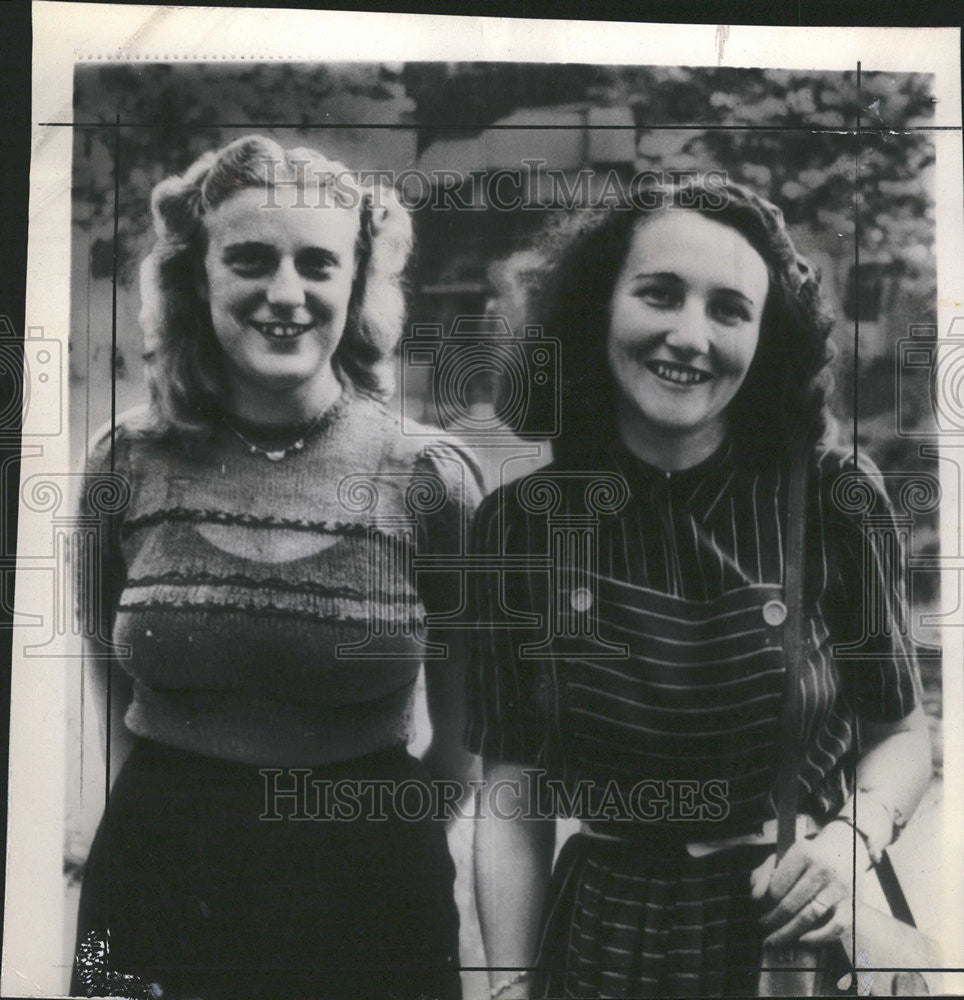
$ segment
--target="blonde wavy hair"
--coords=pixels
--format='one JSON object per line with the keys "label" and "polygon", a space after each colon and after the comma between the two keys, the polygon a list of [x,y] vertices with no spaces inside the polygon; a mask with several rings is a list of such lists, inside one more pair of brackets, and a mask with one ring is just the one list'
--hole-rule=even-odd
{"label": "blonde wavy hair", "polygon": [[344,332],[331,363],[340,381],[363,393],[385,399],[394,386],[393,354],[402,332],[406,308],[404,274],[413,243],[410,215],[387,185],[364,182],[358,175],[312,148],[285,149],[267,137],[252,134],[199,157],[183,174],[166,178],[154,188],[151,201],[156,243],[142,264],[140,278],[146,371],[155,419],[162,430],[205,432],[222,416],[226,392],[223,353],[215,337],[208,306],[199,293],[208,239],[203,216],[239,190],[262,187],[268,194],[277,186],[315,186],[336,204],[356,210],[359,222],[354,279]]}

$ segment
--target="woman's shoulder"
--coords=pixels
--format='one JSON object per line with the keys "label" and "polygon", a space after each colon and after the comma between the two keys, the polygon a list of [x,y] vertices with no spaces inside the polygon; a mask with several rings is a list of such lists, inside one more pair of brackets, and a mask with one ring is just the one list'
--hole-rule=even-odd
{"label": "woman's shoulder", "polygon": [[572,492],[573,486],[578,486],[576,474],[562,462],[555,460],[501,486],[486,495],[479,508],[477,520],[480,525],[487,525],[497,518],[504,527],[523,526],[531,528],[534,521],[545,522],[545,515],[561,506],[565,494]]}
{"label": "woman's shoulder", "polygon": [[487,490],[481,466],[473,450],[455,435],[440,433],[426,441],[419,451],[416,464],[427,466],[444,481],[450,484],[462,484],[469,505],[474,509],[478,507]]}
{"label": "woman's shoulder", "polygon": [[359,395],[352,400],[354,437],[362,437],[377,450],[382,471],[409,472],[413,474],[427,472],[441,479],[447,489],[459,488],[466,504],[475,509],[486,490],[480,465],[472,449],[456,435],[418,422],[402,418],[392,407],[374,398]]}
{"label": "woman's shoulder", "polygon": [[811,471],[822,505],[824,516],[837,516],[847,521],[860,520],[867,515],[884,514],[892,512],[892,505],[885,483],[885,477],[872,458],[862,451],[836,445],[820,444],[814,450],[811,461]]}
{"label": "woman's shoulder", "polygon": [[90,437],[81,461],[76,463],[82,470],[80,505],[89,513],[100,515],[124,516],[136,491],[135,481],[140,480],[144,469],[157,468],[155,456],[144,456],[142,446],[151,447],[165,436],[159,431],[148,406],[141,406],[121,412],[113,419],[106,422]]}
{"label": "woman's shoulder", "polygon": [[150,406],[145,404],[123,411],[114,418],[105,422],[92,434],[87,442],[83,465],[88,471],[97,472],[112,468],[116,469],[129,463],[132,451],[140,445],[152,446],[163,440],[165,436],[156,423]]}

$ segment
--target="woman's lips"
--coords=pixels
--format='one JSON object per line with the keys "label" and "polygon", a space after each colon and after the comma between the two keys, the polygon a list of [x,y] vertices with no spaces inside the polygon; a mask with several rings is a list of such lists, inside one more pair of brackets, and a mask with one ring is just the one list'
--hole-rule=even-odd
{"label": "woman's lips", "polygon": [[284,323],[278,322],[253,322],[252,324],[256,330],[269,340],[282,341],[295,339],[311,329],[311,324]]}
{"label": "woman's lips", "polygon": [[684,386],[697,385],[708,381],[713,377],[708,373],[695,367],[679,363],[657,360],[645,362],[645,367],[661,380],[675,385]]}

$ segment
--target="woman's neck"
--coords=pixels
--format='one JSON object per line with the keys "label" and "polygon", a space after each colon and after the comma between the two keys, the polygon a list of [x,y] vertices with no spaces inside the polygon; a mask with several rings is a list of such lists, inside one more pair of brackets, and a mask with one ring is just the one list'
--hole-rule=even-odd
{"label": "woman's neck", "polygon": [[241,420],[254,425],[283,427],[311,422],[329,409],[341,396],[343,387],[330,367],[323,375],[294,387],[276,390],[238,380],[232,384],[228,403],[230,411]]}
{"label": "woman's neck", "polygon": [[648,464],[668,472],[684,470],[696,466],[716,452],[726,439],[726,426],[724,421],[714,421],[702,427],[676,433],[661,429],[655,429],[648,425],[642,426],[627,415],[620,415],[618,422],[618,431],[620,438],[629,451]]}

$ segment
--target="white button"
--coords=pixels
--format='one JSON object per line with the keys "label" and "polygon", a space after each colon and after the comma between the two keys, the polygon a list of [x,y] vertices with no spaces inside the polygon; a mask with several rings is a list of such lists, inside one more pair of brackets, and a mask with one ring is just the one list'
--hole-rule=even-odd
{"label": "white button", "polygon": [[584,612],[592,606],[593,600],[591,592],[586,588],[575,588],[570,595],[570,601],[572,608],[578,612]]}
{"label": "white button", "polygon": [[779,600],[771,600],[766,603],[762,610],[763,617],[766,624],[774,627],[783,624],[787,616],[787,609],[784,603]]}

